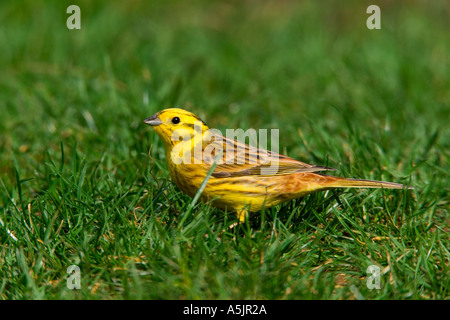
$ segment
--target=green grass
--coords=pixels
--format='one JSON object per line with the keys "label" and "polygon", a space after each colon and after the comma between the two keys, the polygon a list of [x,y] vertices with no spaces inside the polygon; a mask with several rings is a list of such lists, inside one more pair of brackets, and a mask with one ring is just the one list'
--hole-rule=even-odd
{"label": "green grass", "polygon": [[[371,1],[340,1],[307,1],[161,2],[78,2],[82,13],[81,30],[69,31],[66,27],[68,1],[2,1],[0,5],[0,112],[0,299],[356,299],[449,299],[449,182],[450,40],[447,1],[397,3],[377,0],[381,8],[382,30],[366,29],[366,9]],[[415,190],[343,190],[317,193],[261,212],[244,225],[231,229],[225,228],[237,218],[200,202],[195,204],[169,181],[162,141],[141,121],[164,107],[176,106],[191,110],[215,128],[280,128],[280,152],[307,162],[335,167],[339,176],[392,181],[414,186]],[[81,268],[81,290],[69,290],[66,285],[67,268],[74,264]],[[381,290],[367,288],[367,266],[376,265],[381,269]]]}

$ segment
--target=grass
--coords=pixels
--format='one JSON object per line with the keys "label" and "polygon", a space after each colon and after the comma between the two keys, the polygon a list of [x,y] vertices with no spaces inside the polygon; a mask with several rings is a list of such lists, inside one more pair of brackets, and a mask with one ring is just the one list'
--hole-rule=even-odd
{"label": "grass", "polygon": [[[0,5],[0,65],[2,72],[0,87],[0,299],[449,299],[449,140],[450,75],[448,19],[449,3],[442,1],[381,2],[382,30],[366,29],[368,1],[325,2],[320,6],[313,1],[173,2],[78,2],[82,13],[81,30],[66,29],[68,1],[3,1]],[[414,186],[414,192],[403,190],[345,190],[318,193],[261,212],[244,225],[222,232],[236,217],[199,202],[190,208],[192,201],[169,181],[162,141],[141,121],[166,106],[190,109],[215,128],[280,128],[280,152],[307,162],[335,167],[339,176],[392,181]],[[74,264],[81,268],[81,290],[67,289],[67,268]],[[381,268],[381,290],[371,290],[366,286],[369,265]]]}

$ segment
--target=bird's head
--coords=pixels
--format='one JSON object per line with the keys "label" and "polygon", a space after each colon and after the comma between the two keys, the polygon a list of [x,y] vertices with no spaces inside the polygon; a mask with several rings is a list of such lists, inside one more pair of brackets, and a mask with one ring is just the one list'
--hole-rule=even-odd
{"label": "bird's head", "polygon": [[188,111],[177,108],[171,108],[169,109],[165,109],[144,120],[144,123],[152,126],[155,131],[161,138],[167,146],[172,146],[179,142],[183,141],[188,137],[192,138],[196,133],[203,134],[201,133],[210,128],[196,115]]}

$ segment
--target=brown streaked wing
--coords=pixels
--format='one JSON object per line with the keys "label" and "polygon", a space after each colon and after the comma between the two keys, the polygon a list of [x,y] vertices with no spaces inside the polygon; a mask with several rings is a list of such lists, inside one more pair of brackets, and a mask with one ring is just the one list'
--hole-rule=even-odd
{"label": "brown streaked wing", "polygon": [[[228,138],[223,137],[223,147],[224,152],[222,157],[223,163],[217,165],[212,175],[214,178],[234,177],[254,175],[259,176],[284,175],[301,172],[314,172],[330,170],[335,170],[335,169],[327,167],[308,164],[280,154],[250,146]],[[232,149],[233,153],[229,154]]]}

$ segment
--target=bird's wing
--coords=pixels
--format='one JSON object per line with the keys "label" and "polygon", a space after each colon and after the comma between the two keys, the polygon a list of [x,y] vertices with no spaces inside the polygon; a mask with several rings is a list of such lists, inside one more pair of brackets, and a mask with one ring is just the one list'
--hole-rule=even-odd
{"label": "bird's wing", "polygon": [[210,143],[210,148],[215,148],[216,153],[212,152],[209,157],[207,151],[203,158],[206,164],[213,164],[214,158],[221,146],[223,150],[222,160],[217,164],[212,176],[218,178],[246,176],[252,175],[259,176],[283,175],[301,172],[313,172],[331,170],[336,170],[328,167],[319,166],[308,164],[280,154],[250,146],[228,138],[223,137],[223,142],[219,146],[219,141]]}

